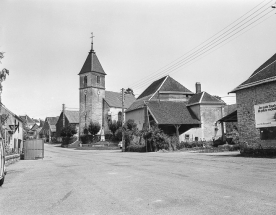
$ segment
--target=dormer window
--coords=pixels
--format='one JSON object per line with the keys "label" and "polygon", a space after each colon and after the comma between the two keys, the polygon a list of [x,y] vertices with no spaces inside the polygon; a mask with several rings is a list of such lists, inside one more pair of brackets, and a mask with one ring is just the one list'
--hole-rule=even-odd
{"label": "dormer window", "polygon": [[100,83],[100,76],[96,76],[97,78],[97,83]]}
{"label": "dormer window", "polygon": [[87,76],[84,76],[84,87],[87,87]]}

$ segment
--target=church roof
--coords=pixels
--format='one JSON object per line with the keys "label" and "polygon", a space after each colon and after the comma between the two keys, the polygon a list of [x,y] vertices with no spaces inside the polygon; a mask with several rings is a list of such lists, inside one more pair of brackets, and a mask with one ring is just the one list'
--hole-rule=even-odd
{"label": "church roof", "polygon": [[[122,106],[121,93],[117,92],[107,91],[105,91],[105,100],[110,107],[113,107],[122,108]],[[129,94],[125,94],[125,98],[124,105],[125,108],[129,108],[131,104],[135,101],[135,97],[134,96]]]}
{"label": "church roof", "polygon": [[225,105],[225,102],[221,101],[223,100],[220,100],[206,92],[203,91],[203,92],[198,93],[192,96],[189,100],[187,106],[189,106],[197,104],[210,104]]}
{"label": "church roof", "polygon": [[190,109],[188,109],[185,102],[164,101],[154,100],[152,100],[147,103],[149,110],[158,124],[182,124],[197,125],[201,124],[200,122]]}
{"label": "church roof", "polygon": [[236,91],[258,85],[269,82],[276,81],[276,54],[275,54],[263,64],[256,70],[253,73],[249,78],[233,90],[229,93],[235,93]]}
{"label": "church roof", "polygon": [[79,74],[79,75],[84,73],[91,72],[95,72],[106,75],[96,54],[94,51],[90,51],[81,70]]}

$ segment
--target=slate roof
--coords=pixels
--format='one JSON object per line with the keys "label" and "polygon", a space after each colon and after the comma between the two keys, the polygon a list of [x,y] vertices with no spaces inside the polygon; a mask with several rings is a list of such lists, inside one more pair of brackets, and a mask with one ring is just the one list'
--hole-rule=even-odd
{"label": "slate roof", "polygon": [[70,124],[71,123],[78,124],[79,122],[79,111],[73,111],[65,110],[65,115],[67,118]]}
{"label": "slate roof", "polygon": [[94,51],[90,51],[81,70],[79,74],[79,75],[87,72],[95,72],[106,75],[96,54]]}
{"label": "slate roof", "polygon": [[[104,99],[110,107],[113,107],[122,108],[121,93],[117,92],[107,91],[105,91],[105,99]],[[124,105],[125,108],[129,108],[134,101],[135,101],[135,97],[134,96],[129,94],[125,94],[125,98]]]}
{"label": "slate roof", "polygon": [[152,100],[147,103],[150,113],[151,113],[158,124],[184,124],[197,125],[201,124],[201,123],[193,113],[192,111],[188,109],[185,102],[164,101],[154,100]]}
{"label": "slate roof", "polygon": [[159,91],[162,92],[160,91],[166,92],[164,91],[171,92],[181,92],[187,94],[194,94],[189,90],[178,82],[169,76],[165,76],[165,77],[155,81],[148,87],[144,91],[137,99],[126,111],[127,112],[137,109],[141,108],[144,106],[144,102],[147,101],[151,101],[149,100],[154,99],[154,95]]}
{"label": "slate roof", "polygon": [[233,90],[229,93],[235,93],[236,91],[258,85],[269,82],[276,81],[276,54],[275,54],[263,64],[256,70],[253,73],[249,78]]}
{"label": "slate roof", "polygon": [[197,104],[212,104],[225,105],[225,102],[222,101],[211,95],[206,92],[203,91],[203,92],[193,95],[189,100],[187,106],[189,106]]}

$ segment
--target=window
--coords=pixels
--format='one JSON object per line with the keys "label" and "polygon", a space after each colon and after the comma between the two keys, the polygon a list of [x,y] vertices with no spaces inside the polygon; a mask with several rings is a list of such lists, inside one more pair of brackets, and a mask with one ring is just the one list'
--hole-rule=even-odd
{"label": "window", "polygon": [[269,140],[276,139],[276,127],[268,127],[266,128],[260,128],[260,139],[263,140]]}
{"label": "window", "polygon": [[96,76],[97,78],[97,83],[100,83],[100,76]]}
{"label": "window", "polygon": [[122,121],[122,112],[118,112],[118,121]]}
{"label": "window", "polygon": [[87,87],[87,76],[85,76],[84,79],[84,87]]}

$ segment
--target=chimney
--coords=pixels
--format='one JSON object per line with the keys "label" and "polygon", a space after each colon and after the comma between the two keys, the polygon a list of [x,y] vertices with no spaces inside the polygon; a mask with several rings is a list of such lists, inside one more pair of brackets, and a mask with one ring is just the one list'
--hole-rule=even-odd
{"label": "chimney", "polygon": [[196,94],[201,92],[201,86],[200,82],[196,82],[195,86],[196,84]]}
{"label": "chimney", "polygon": [[62,126],[64,129],[65,125],[65,104],[62,104],[63,118],[63,126]]}

